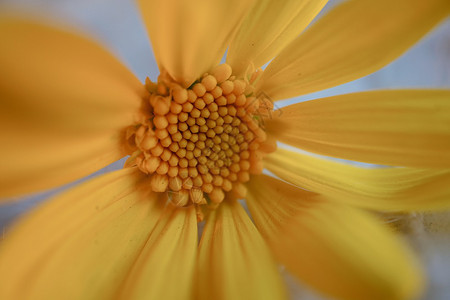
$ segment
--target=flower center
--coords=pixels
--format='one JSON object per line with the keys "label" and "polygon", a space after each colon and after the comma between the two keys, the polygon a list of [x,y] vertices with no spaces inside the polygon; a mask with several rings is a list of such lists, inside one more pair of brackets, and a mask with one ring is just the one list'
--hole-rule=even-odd
{"label": "flower center", "polygon": [[259,174],[263,171],[262,160],[263,154],[273,150],[273,145],[268,145],[266,134],[261,125],[263,111],[273,110],[273,106],[270,101],[255,96],[252,83],[258,76],[258,71],[249,79],[239,79],[232,75],[232,70],[229,65],[223,64],[216,67],[188,88],[184,88],[164,74],[158,78],[158,83],[147,81],[147,88],[150,92],[148,119],[128,130],[127,138],[134,136],[133,142],[136,148],[131,158],[142,172],[151,175],[150,186],[154,192],[169,192],[169,199],[178,206],[209,204],[213,206],[223,201],[228,192],[239,198],[245,197],[246,191],[245,182],[249,181],[251,174]]}

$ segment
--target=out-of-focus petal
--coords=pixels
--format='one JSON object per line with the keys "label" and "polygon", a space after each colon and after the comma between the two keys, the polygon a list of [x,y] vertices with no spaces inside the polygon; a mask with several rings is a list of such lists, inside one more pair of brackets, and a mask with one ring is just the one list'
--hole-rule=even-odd
{"label": "out-of-focus petal", "polygon": [[292,185],[287,184],[279,180],[269,176],[263,175],[258,175],[253,177],[251,181],[247,184],[249,191],[246,198],[248,207],[255,223],[262,236],[268,241],[270,245],[277,242],[277,234],[287,225],[290,220],[302,207],[305,209],[317,202],[318,194],[308,191],[300,189]]}
{"label": "out-of-focus petal", "polygon": [[196,299],[285,299],[286,297],[281,278],[266,245],[243,208],[236,202],[230,203],[226,200],[219,208],[211,213],[206,222],[199,248],[198,277],[198,284]]}
{"label": "out-of-focus petal", "polygon": [[123,288],[121,288],[121,299],[189,299],[193,292],[197,249],[198,245],[197,240],[197,220],[194,206],[185,209],[169,205],[164,212],[146,244],[142,250],[131,271]]}
{"label": "out-of-focus petal", "polygon": [[352,205],[358,207],[383,211],[410,211],[440,209],[450,207],[450,170],[403,168],[364,168],[332,161],[279,148],[277,151],[267,156],[264,161],[264,166],[270,171],[281,178],[297,186],[326,196],[331,200]]}
{"label": "out-of-focus petal", "polygon": [[0,167],[1,197],[43,189],[66,183],[87,175],[121,158],[124,154],[120,147],[120,132],[126,125],[131,125],[140,106],[145,90],[140,82],[113,56],[97,44],[81,36],[32,21],[27,21],[9,16],[1,15],[0,20],[0,33],[2,40],[0,51],[1,78],[0,83],[0,145]]}
{"label": "out-of-focus petal", "polygon": [[446,0],[349,0],[339,5],[316,23],[308,30],[289,45],[269,64],[263,75],[261,87],[272,99],[276,100],[288,98],[321,90],[335,86],[360,78],[378,70],[394,60],[414,44],[447,16],[450,12],[450,2]]}
{"label": "out-of-focus petal", "polygon": [[261,175],[252,179],[249,190],[248,205],[257,227],[262,232],[279,261],[303,282],[334,298],[356,300],[362,299],[377,300],[382,299],[391,300],[411,299],[419,294],[423,286],[421,274],[412,255],[404,245],[397,240],[393,234],[369,215],[346,205],[332,203],[321,197],[309,197],[302,191],[299,197],[296,188],[276,179]]}
{"label": "out-of-focus petal", "polygon": [[256,68],[260,67],[266,63],[282,50],[304,30],[325,5],[328,0],[293,0],[283,1],[261,0],[255,6],[245,19],[229,48],[227,54],[227,61],[232,67],[235,74],[240,74],[245,72],[247,67],[251,64]]}
{"label": "out-of-focus petal", "polygon": [[177,81],[181,83],[186,87],[190,85],[204,73],[214,66],[219,63],[241,22],[253,4],[253,0],[166,0],[162,1],[152,0],[138,0],[139,5],[161,73],[164,69]]}
{"label": "out-of-focus petal", "polygon": [[162,211],[162,201],[158,201],[156,194],[149,194],[140,188],[142,183],[138,173],[132,169],[126,169],[104,175],[87,182],[47,202],[24,218],[12,231],[6,233],[0,249],[0,299],[111,299],[116,295],[123,281],[142,250]]}

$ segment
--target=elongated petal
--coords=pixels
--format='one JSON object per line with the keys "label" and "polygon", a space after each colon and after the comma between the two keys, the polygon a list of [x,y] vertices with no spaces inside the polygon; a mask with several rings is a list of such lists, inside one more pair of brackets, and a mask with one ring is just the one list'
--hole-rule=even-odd
{"label": "elongated petal", "polygon": [[282,182],[280,180],[264,175],[256,175],[248,184],[249,192],[247,198],[247,204],[253,219],[258,229],[265,240],[269,241],[269,246],[277,242],[278,234],[288,223],[293,216],[297,214],[300,209],[306,209],[316,203],[319,195]]}
{"label": "elongated petal", "polygon": [[254,0],[233,0],[229,1],[217,0],[167,0],[163,1],[151,0],[138,0],[139,5],[152,45],[160,70],[165,70],[177,81],[188,86],[215,65],[219,63],[239,25],[252,4]]}
{"label": "elongated petal", "polygon": [[338,299],[371,299],[375,300],[382,299],[409,299],[418,295],[422,288],[422,278],[411,253],[385,228],[369,215],[347,206],[329,202],[322,197],[312,198],[308,197],[296,196],[292,186],[272,178],[262,175],[252,179],[248,200],[249,209],[259,230],[266,236],[269,244],[279,260],[295,275],[304,282],[324,293]]}
{"label": "elongated petal", "polygon": [[275,134],[280,141],[316,153],[353,160],[379,164],[415,167],[450,168],[450,91],[440,90],[404,90],[402,91],[380,91],[357,93],[326,98],[300,103],[283,108],[280,117],[275,118],[270,130]]}
{"label": "elongated petal", "polygon": [[423,169],[409,168],[361,168],[282,149],[279,149],[265,158],[264,166],[279,177],[295,185],[320,194],[326,195],[329,199],[363,208],[385,211],[410,211],[440,209],[450,207],[450,170]]}
{"label": "elongated petal", "polygon": [[87,175],[125,156],[120,147],[120,130],[132,123],[135,114],[140,106],[144,90],[143,86],[124,66],[105,50],[93,42],[76,34],[53,28],[49,26],[2,15],[0,19],[0,34],[2,38],[0,49],[0,64],[2,69],[0,84],[0,145],[0,173],[1,197],[53,187]]}
{"label": "elongated petal", "polygon": [[441,21],[450,13],[450,2],[446,0],[431,0],[427,1],[417,0],[351,0],[343,3],[326,15],[293,42],[271,62],[264,73],[262,81],[262,89],[274,100],[283,99],[313,92],[328,88],[354,80],[376,71],[394,60],[415,43]]}
{"label": "elongated petal", "polygon": [[257,3],[252,11],[247,15],[236,36],[231,44],[227,54],[227,61],[232,67],[234,72],[238,74],[245,72],[249,64],[253,64],[255,68],[262,66],[277,54],[297,36],[302,32],[326,4],[328,0],[296,0],[280,1],[262,0]]}
{"label": "elongated petal", "polygon": [[161,203],[155,195],[146,193],[139,188],[138,177],[134,170],[128,169],[110,173],[87,182],[46,203],[28,216],[13,230],[7,233],[0,249],[0,299],[110,299],[117,294],[119,288],[139,254],[162,211]]}
{"label": "elongated petal", "polygon": [[190,299],[189,295],[193,294],[197,247],[197,222],[195,209],[193,206],[185,209],[177,207],[169,206],[163,214],[141,253],[127,279],[125,286],[121,290],[121,299]]}
{"label": "elongated petal", "polygon": [[197,299],[282,299],[286,297],[280,277],[266,245],[244,210],[237,202],[229,203],[224,201],[217,210],[211,213],[206,222],[199,248],[198,282]]}

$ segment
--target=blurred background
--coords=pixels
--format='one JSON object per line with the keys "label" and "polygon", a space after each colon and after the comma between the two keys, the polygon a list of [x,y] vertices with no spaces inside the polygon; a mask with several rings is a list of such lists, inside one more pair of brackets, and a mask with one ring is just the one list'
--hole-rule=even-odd
{"label": "blurred background", "polygon": [[[142,82],[147,76],[155,82],[159,72],[143,25],[133,0],[0,0],[0,9],[12,8],[18,11],[52,19],[59,23],[67,25],[91,37],[107,48],[132,70]],[[378,89],[419,88],[450,88],[450,19],[446,21],[400,58],[380,71],[361,79],[331,89],[276,103],[281,107],[290,103],[357,91]],[[426,268],[430,280],[427,291],[421,300],[450,300],[450,212],[437,213],[402,215],[391,215],[387,217],[388,221],[401,230],[408,241],[420,256]],[[78,181],[60,188],[25,197],[19,202],[0,205],[0,227],[4,234],[13,222],[22,214],[40,202],[68,187],[78,183]],[[303,287],[285,272],[284,273],[294,299],[325,299]],[[124,161],[120,161],[89,176],[90,177],[121,168]],[[330,0],[322,14],[341,1]]]}

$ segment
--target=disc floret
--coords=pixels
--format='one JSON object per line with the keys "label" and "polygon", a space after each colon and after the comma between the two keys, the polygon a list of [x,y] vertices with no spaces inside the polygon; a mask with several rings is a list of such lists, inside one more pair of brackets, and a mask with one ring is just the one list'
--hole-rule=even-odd
{"label": "disc floret", "polygon": [[266,133],[261,126],[261,110],[274,109],[270,102],[255,96],[253,84],[260,73],[256,71],[251,78],[238,78],[232,75],[232,70],[229,65],[223,64],[214,68],[189,87],[185,88],[171,79],[167,74],[160,75],[157,84],[147,80],[146,85],[150,93],[149,100],[149,107],[143,122],[128,129],[127,138],[132,142],[134,149],[128,164],[135,164],[143,172],[150,176],[150,187],[155,192],[168,192],[170,201],[179,206],[208,204],[215,206],[224,200],[226,193],[231,193],[238,198],[246,197],[245,182],[249,181],[251,174],[259,174],[263,171],[262,158],[264,154],[274,149],[274,144],[268,142]]}

